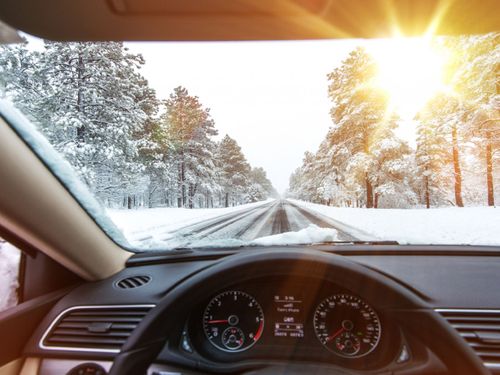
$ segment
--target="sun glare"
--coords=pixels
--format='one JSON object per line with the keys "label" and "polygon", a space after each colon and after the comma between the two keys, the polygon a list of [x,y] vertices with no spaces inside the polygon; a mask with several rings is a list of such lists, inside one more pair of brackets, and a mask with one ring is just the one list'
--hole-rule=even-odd
{"label": "sun glare", "polygon": [[380,41],[380,43],[373,47],[370,52],[378,64],[378,74],[375,83],[389,94],[391,110],[395,111],[403,120],[411,120],[432,96],[445,89],[443,81],[443,72],[445,60],[444,56],[431,46],[427,38],[400,38],[396,39]]}

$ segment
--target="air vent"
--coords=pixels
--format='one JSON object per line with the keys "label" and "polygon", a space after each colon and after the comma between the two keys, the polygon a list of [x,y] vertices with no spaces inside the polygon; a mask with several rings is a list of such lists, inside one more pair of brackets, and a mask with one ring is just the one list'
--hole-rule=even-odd
{"label": "air vent", "polygon": [[122,279],[116,283],[117,286],[123,289],[130,289],[139,287],[144,285],[150,282],[151,281],[151,277],[146,275],[138,275],[140,276],[135,276],[129,277]]}
{"label": "air vent", "polygon": [[486,367],[493,369],[500,369],[500,310],[478,310],[446,309],[438,309],[437,311],[457,330],[461,337],[465,339],[470,346],[483,361]]}
{"label": "air vent", "polygon": [[43,336],[40,345],[43,349],[100,352],[119,352],[121,347],[144,317],[154,305],[111,305],[109,306],[84,306],[74,307],[66,310],[57,317]]}

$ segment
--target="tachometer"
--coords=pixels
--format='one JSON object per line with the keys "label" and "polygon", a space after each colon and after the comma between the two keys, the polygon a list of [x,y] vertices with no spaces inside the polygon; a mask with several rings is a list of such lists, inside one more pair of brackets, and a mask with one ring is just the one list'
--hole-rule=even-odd
{"label": "tachometer", "polygon": [[203,327],[206,336],[210,343],[221,350],[229,352],[238,352],[246,350],[255,344],[260,338],[262,334],[264,326],[264,315],[261,307],[257,301],[253,297],[246,293],[239,291],[226,291],[216,296],[210,301],[205,309],[203,317]]}
{"label": "tachometer", "polygon": [[319,340],[325,347],[339,356],[352,358],[359,357],[366,355],[375,349],[380,339],[381,333],[381,326],[380,321],[374,309],[361,299],[352,295],[346,294],[337,294],[327,298],[320,303],[317,308],[314,315],[314,327],[316,335]]}

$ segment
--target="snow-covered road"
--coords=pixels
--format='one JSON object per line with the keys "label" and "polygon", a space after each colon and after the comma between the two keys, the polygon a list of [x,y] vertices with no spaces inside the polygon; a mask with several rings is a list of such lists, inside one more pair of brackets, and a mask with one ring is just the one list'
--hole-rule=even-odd
{"label": "snow-covered road", "polygon": [[276,200],[257,205],[252,205],[243,209],[226,213],[222,212],[217,216],[200,219],[182,227],[177,226],[167,229],[155,222],[153,228],[162,228],[162,230],[149,230],[143,227],[140,233],[149,233],[145,235],[135,235],[128,238],[132,246],[139,248],[157,249],[191,247],[237,246],[245,244],[266,244],[277,239],[276,235],[292,232],[299,233],[297,239],[286,239],[285,241],[308,243],[316,238],[327,238],[331,240],[355,240],[357,237],[354,229],[337,227],[332,221],[304,208],[284,200]]}

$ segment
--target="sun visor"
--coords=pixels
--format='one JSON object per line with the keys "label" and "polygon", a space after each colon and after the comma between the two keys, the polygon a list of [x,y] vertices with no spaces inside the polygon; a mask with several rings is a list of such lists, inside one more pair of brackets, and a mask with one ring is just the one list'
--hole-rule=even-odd
{"label": "sun visor", "polygon": [[480,34],[500,30],[500,2],[496,0],[471,1],[467,0],[267,0],[73,0],[1,0],[0,5],[0,19],[15,28],[36,36],[54,40],[181,40],[185,41],[220,40],[274,40],[352,38],[376,38],[400,35],[413,36],[426,34],[441,35]]}

